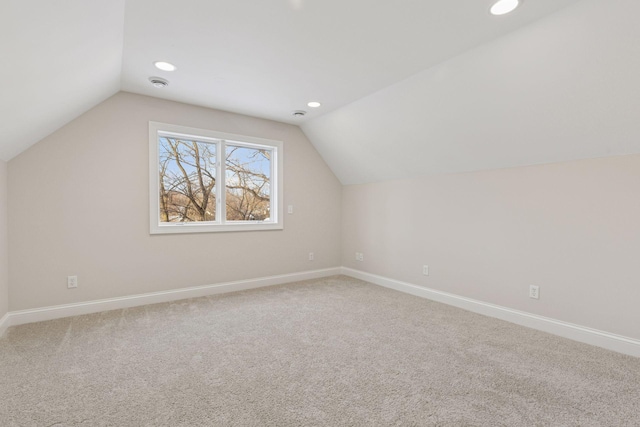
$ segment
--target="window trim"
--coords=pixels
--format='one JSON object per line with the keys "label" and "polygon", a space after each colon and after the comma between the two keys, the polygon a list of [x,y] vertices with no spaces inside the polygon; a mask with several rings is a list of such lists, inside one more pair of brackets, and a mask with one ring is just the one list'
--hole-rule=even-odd
{"label": "window trim", "polygon": [[[150,121],[149,126],[149,192],[150,234],[172,234],[249,231],[279,230],[283,229],[284,210],[283,193],[284,184],[283,175],[283,142],[279,141],[196,128]],[[216,143],[216,192],[221,196],[216,198],[216,216],[221,219],[215,222],[173,223],[160,223],[160,214],[159,154],[158,139],[161,134],[167,134],[186,137],[204,142],[211,142]],[[226,195],[219,184],[225,173],[225,167],[224,156],[222,151],[227,142],[231,145],[251,147],[260,146],[272,149],[271,172],[271,186],[270,215],[271,221],[267,222],[249,221],[226,221],[226,206],[225,199]]]}

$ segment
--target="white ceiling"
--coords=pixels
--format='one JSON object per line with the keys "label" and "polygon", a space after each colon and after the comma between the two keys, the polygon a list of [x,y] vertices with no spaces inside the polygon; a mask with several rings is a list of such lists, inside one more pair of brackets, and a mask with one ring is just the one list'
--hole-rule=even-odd
{"label": "white ceiling", "polygon": [[77,0],[52,1],[42,0],[0,0],[0,158],[8,160],[115,93],[119,90],[122,58],[124,0],[99,0],[95,1]]}
{"label": "white ceiling", "polygon": [[[623,153],[637,149],[638,84],[628,84],[640,70],[639,33],[633,20],[640,10],[636,0],[527,0],[512,14],[496,18],[487,13],[493,0],[405,0],[401,2],[358,0],[69,0],[65,2],[2,0],[0,19],[0,47],[4,66],[0,68],[2,91],[0,98],[0,157],[7,160],[118,91],[123,90],[301,125],[304,131],[344,184],[359,183],[445,172],[455,172]],[[179,66],[176,72],[163,72],[152,67],[155,60],[167,60]],[[159,91],[147,82],[150,75],[168,78],[170,86]],[[291,110],[306,109],[310,113],[303,119],[293,118]],[[305,106],[312,99],[324,103],[317,111]]]}
{"label": "white ceiling", "polygon": [[[576,0],[532,0],[511,16],[496,18],[487,12],[494,0],[417,0],[387,1],[355,0],[180,0],[127,0],[126,5],[122,84],[123,90],[297,124],[350,103],[431,66],[569,4]],[[150,85],[147,79],[152,74],[170,80],[170,86],[160,91]],[[158,60],[168,60],[180,68],[175,72],[159,72],[152,64]],[[293,118],[291,111],[299,109],[309,110],[304,120]],[[322,109],[312,110],[305,105],[313,99],[323,103]]]}
{"label": "white ceiling", "polygon": [[500,38],[414,75],[409,78],[302,125],[302,129],[344,185],[409,178],[431,174],[464,172],[628,154],[640,153],[640,27],[637,22],[640,11],[638,0],[584,0]]}

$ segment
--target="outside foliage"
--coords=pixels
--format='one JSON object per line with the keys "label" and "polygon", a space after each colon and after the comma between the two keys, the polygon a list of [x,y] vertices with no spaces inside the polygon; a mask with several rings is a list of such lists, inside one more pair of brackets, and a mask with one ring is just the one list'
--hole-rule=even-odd
{"label": "outside foliage", "polygon": [[227,145],[225,166],[226,170],[226,218],[229,222],[233,220],[250,221],[254,220],[261,221],[270,220],[270,185],[271,151],[237,146]]}
{"label": "outside foliage", "polygon": [[167,137],[161,136],[159,140],[160,208],[160,222],[199,222],[216,220],[216,191],[225,191],[226,221],[268,221],[270,217],[270,187],[271,151],[227,144],[225,156],[225,181],[218,190],[216,180],[216,151],[217,147],[215,143]]}

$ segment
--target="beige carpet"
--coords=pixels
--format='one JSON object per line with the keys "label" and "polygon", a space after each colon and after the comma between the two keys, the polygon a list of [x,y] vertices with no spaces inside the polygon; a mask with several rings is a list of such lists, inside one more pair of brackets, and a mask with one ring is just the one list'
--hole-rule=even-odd
{"label": "beige carpet", "polygon": [[323,279],[263,289],[69,318],[11,328],[0,342],[0,426],[446,426],[640,426],[640,359],[609,352],[344,277]]}

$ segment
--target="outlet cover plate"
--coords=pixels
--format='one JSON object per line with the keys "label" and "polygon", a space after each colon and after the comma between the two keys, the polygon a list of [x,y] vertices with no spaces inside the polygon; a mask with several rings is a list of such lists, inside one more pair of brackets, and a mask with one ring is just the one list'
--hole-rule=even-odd
{"label": "outlet cover plate", "polygon": [[529,297],[533,299],[539,299],[539,286],[531,285],[529,289]]}

